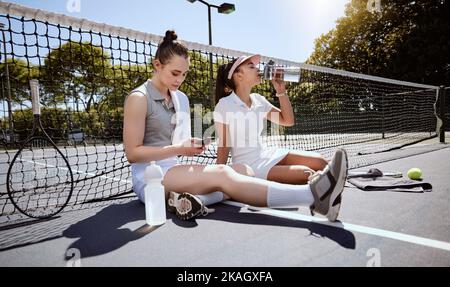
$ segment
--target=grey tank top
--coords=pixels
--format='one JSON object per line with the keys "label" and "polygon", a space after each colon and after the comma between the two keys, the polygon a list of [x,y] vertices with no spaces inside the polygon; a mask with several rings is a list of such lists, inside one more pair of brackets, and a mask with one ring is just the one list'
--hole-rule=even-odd
{"label": "grey tank top", "polygon": [[144,142],[143,141],[144,146],[149,146],[158,147],[171,145],[176,124],[175,111],[172,101],[167,105],[164,100],[165,98],[155,87],[149,79],[143,84],[131,92],[132,93],[138,92],[145,95],[147,99],[147,110],[145,127]]}

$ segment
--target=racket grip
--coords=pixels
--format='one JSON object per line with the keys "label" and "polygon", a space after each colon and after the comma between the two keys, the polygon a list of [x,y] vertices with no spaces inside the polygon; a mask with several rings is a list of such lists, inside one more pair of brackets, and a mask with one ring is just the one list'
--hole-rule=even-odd
{"label": "racket grip", "polygon": [[31,79],[33,80],[30,80],[30,88],[32,99],[32,106],[33,114],[36,115],[40,115],[40,107],[39,100],[40,102],[39,89],[39,81],[35,79]]}

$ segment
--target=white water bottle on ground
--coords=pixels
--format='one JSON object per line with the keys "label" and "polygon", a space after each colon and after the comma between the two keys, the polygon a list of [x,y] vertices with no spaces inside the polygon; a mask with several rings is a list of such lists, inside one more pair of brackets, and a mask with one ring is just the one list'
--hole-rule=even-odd
{"label": "white water bottle on ground", "polygon": [[145,174],[146,185],[145,190],[145,202],[146,220],[147,224],[152,226],[165,224],[166,218],[166,214],[165,197],[164,186],[162,185],[163,173],[161,167],[157,165],[152,161],[150,165],[146,167]]}

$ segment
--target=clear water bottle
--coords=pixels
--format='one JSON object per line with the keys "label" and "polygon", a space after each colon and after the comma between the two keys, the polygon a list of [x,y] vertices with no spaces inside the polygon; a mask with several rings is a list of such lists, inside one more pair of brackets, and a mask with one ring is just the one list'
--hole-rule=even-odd
{"label": "clear water bottle", "polygon": [[162,185],[163,173],[161,167],[157,165],[152,161],[150,165],[146,167],[145,174],[146,185],[145,190],[145,202],[146,220],[147,224],[152,226],[165,224],[166,218],[166,212],[165,197],[164,186]]}
{"label": "clear water bottle", "polygon": [[292,66],[286,67],[275,65],[275,64],[271,59],[265,66],[263,71],[260,72],[263,78],[264,79],[268,80],[272,80],[274,78],[279,78],[283,81],[288,82],[299,82],[300,80],[300,74],[301,68]]}

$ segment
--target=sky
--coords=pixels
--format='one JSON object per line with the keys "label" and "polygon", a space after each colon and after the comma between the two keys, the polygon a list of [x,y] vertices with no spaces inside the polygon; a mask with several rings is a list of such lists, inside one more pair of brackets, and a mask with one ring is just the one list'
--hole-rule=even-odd
{"label": "sky", "polygon": [[[304,62],[314,50],[314,40],[335,27],[335,21],[344,15],[345,4],[351,0],[224,0],[235,5],[237,10],[230,14],[219,14],[216,9],[212,7],[212,41],[215,46],[298,62]],[[182,40],[200,43],[208,45],[208,7],[199,2],[191,3],[185,0],[39,0],[8,0],[12,2],[30,7],[37,8],[112,25],[119,26],[163,36],[167,29],[174,29]],[[220,0],[206,0],[211,4],[218,5],[225,3]]]}

